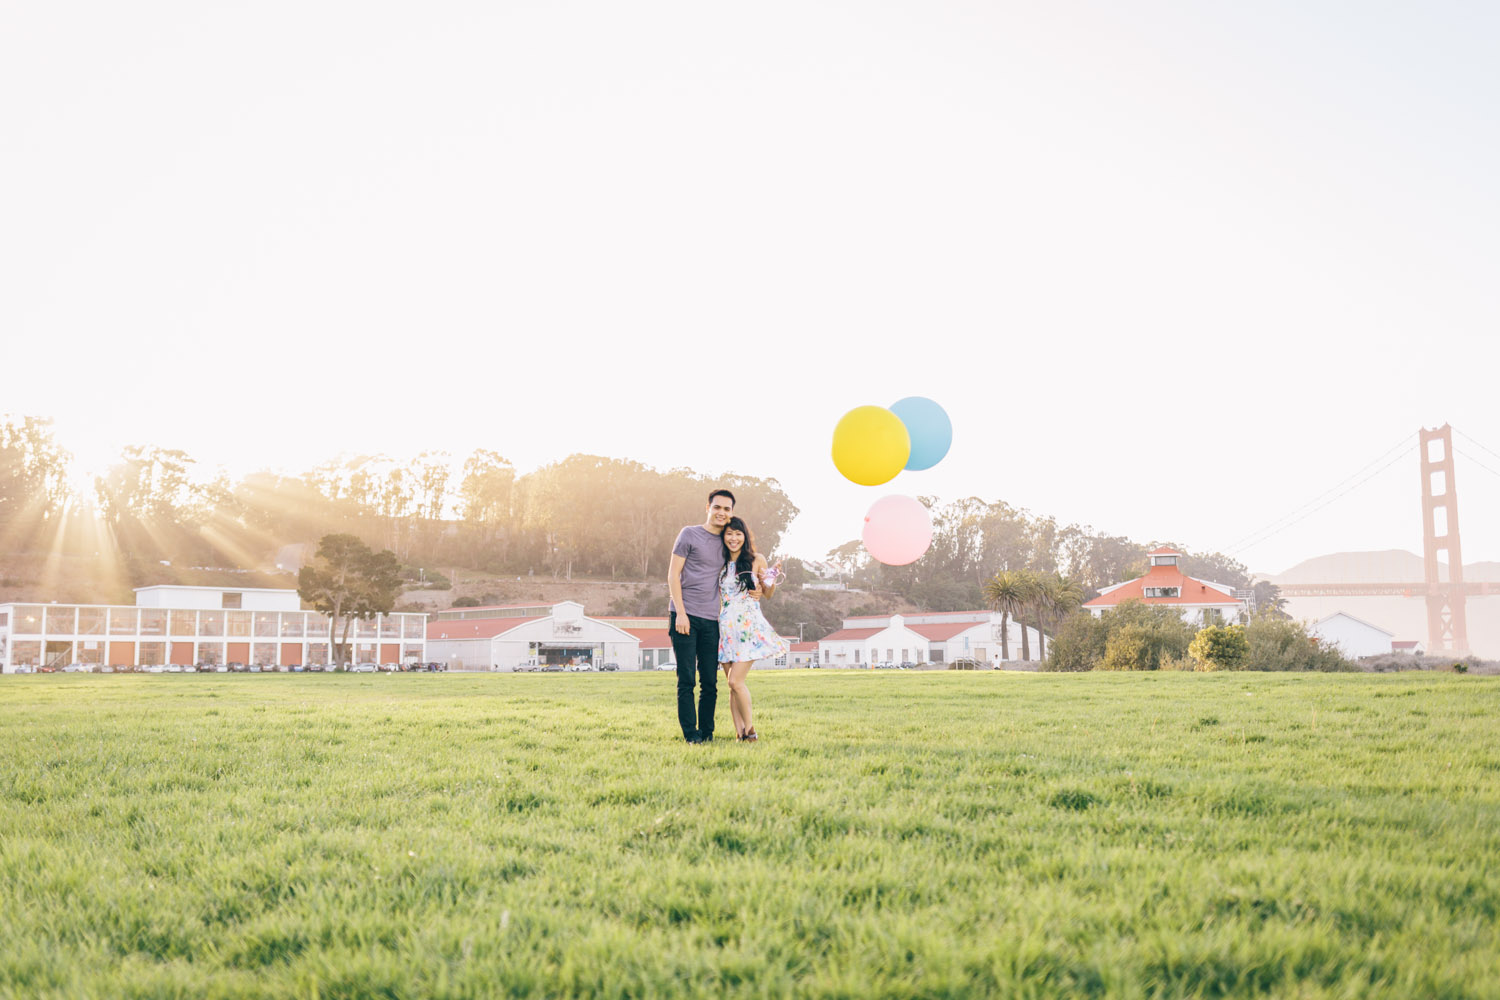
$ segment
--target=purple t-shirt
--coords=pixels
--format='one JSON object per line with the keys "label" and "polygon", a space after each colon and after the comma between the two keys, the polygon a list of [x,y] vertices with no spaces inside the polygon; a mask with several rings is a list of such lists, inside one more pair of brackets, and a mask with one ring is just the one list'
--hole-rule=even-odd
{"label": "purple t-shirt", "polygon": [[[692,525],[681,529],[672,550],[672,555],[684,557],[685,561],[681,574],[681,588],[687,615],[718,620],[720,607],[719,578],[724,566],[724,561],[721,536],[700,525]],[[669,608],[676,609],[670,597],[669,588]]]}

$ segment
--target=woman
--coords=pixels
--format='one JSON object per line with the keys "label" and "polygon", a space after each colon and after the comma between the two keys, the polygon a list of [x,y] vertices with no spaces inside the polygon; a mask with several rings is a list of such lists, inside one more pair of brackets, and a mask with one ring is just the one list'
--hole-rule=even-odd
{"label": "woman", "polygon": [[780,578],[780,563],[768,570],[766,559],[755,552],[753,535],[741,517],[731,517],[721,535],[725,566],[720,582],[721,605],[719,618],[720,638],[718,658],[729,683],[731,712],[739,740],[756,741],[758,737],[753,725],[747,676],[755,660],[784,656],[790,645],[777,634],[761,613],[760,598],[771,596]]}

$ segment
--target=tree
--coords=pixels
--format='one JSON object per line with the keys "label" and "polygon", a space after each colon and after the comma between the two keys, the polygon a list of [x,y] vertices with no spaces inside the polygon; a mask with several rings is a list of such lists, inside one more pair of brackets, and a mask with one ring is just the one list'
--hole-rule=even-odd
{"label": "tree", "polygon": [[1139,600],[1127,600],[1101,615],[1107,637],[1104,655],[1098,666],[1103,670],[1158,670],[1165,663],[1185,656],[1196,630],[1184,621],[1174,606],[1149,606]]}
{"label": "tree", "polygon": [[67,470],[70,457],[52,438],[51,421],[33,417],[16,418],[8,415],[0,418],[0,529],[9,541],[11,533],[29,534],[39,522],[61,511],[68,499]]}
{"label": "tree", "polygon": [[1252,586],[1253,596],[1253,605],[1257,613],[1269,613],[1272,617],[1285,618],[1291,617],[1285,612],[1286,599],[1281,597],[1280,588],[1275,584],[1265,580],[1256,580]]}
{"label": "tree", "polygon": [[1303,624],[1269,610],[1263,610],[1254,616],[1244,630],[1248,646],[1243,662],[1244,669],[1263,671],[1342,671],[1355,669],[1353,664],[1333,648],[1323,646],[1308,634]]}
{"label": "tree", "polygon": [[[1008,630],[1008,620],[1018,615],[1030,602],[1034,586],[1034,577],[1022,570],[1001,570],[985,583],[983,589],[984,598],[990,608],[1001,613],[1002,660],[1009,661]],[[1023,658],[1029,659],[1029,646],[1026,629],[1022,624]]]}
{"label": "tree", "polygon": [[1050,658],[1045,661],[1042,669],[1049,671],[1081,672],[1093,670],[1105,657],[1108,632],[1104,618],[1080,610],[1066,617],[1055,634]]}
{"label": "tree", "polygon": [[1188,652],[1202,670],[1226,670],[1239,669],[1249,651],[1249,643],[1246,637],[1244,625],[1209,625],[1200,630],[1189,645]]}
{"label": "tree", "polygon": [[355,618],[366,619],[390,612],[401,589],[400,568],[395,555],[388,550],[373,551],[355,536],[347,534],[330,534],[322,538],[315,556],[317,563],[303,566],[299,572],[298,589],[300,597],[316,610],[328,616],[330,657],[335,664],[347,663],[349,630]]}
{"label": "tree", "polygon": [[1084,590],[1079,582],[1068,576],[1052,572],[1038,579],[1038,599],[1036,603],[1039,619],[1040,658],[1046,660],[1045,625],[1047,621],[1058,621],[1065,618],[1079,608],[1084,603]]}

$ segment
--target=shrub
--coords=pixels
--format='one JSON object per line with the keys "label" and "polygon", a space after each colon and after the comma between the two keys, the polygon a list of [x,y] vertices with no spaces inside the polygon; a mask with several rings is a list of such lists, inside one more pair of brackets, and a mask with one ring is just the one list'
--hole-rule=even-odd
{"label": "shrub", "polygon": [[1041,669],[1045,671],[1068,672],[1091,671],[1104,657],[1107,638],[1107,627],[1104,619],[1082,610],[1069,616],[1062,623],[1048,647],[1048,656]]}
{"label": "shrub", "polygon": [[471,596],[463,596],[456,599],[452,602],[451,607],[455,608],[480,607],[481,603],[478,598]]}
{"label": "shrub", "polygon": [[1243,661],[1243,669],[1262,671],[1343,671],[1355,669],[1354,664],[1345,658],[1334,648],[1322,646],[1309,636],[1303,623],[1263,613],[1255,616],[1245,628],[1248,649]]}
{"label": "shrub", "polygon": [[1241,667],[1249,651],[1249,645],[1244,626],[1236,625],[1231,626],[1209,625],[1200,630],[1190,644],[1188,651],[1200,670],[1233,670]]}

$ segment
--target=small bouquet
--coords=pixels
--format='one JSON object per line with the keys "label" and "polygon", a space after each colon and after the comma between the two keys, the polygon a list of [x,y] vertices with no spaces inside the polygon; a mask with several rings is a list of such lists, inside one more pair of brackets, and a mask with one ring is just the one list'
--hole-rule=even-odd
{"label": "small bouquet", "polygon": [[762,587],[773,587],[779,585],[786,576],[779,562],[776,565],[768,567],[762,574]]}

